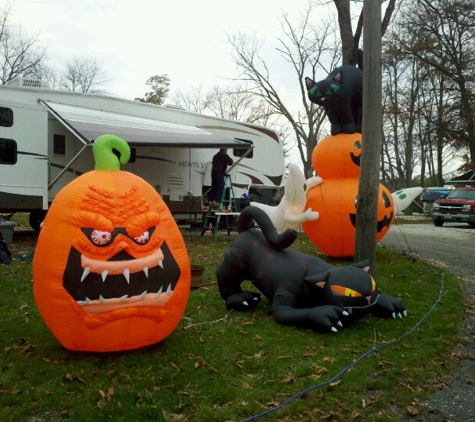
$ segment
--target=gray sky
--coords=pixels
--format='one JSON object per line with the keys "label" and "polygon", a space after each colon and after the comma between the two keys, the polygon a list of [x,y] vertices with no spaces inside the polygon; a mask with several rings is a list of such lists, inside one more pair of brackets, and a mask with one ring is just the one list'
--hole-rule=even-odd
{"label": "gray sky", "polygon": [[[133,0],[12,0],[13,7],[10,21],[21,25],[22,30],[30,34],[38,32],[46,44],[51,58],[63,63],[75,57],[97,58],[113,80],[107,88],[111,93],[127,98],[142,96],[147,90],[145,82],[151,75],[168,74],[171,80],[171,89],[185,91],[192,86],[210,87],[217,84],[227,85],[225,78],[231,78],[238,73],[230,55],[231,49],[226,40],[228,34],[244,33],[255,34],[264,41],[264,47],[269,53],[271,65],[273,59],[277,60],[278,54],[275,50],[277,37],[283,33],[279,23],[284,11],[295,17],[307,7],[308,0],[241,0],[237,1],[215,0]],[[295,77],[291,68],[280,65],[274,69],[277,82],[285,90],[287,77]]]}

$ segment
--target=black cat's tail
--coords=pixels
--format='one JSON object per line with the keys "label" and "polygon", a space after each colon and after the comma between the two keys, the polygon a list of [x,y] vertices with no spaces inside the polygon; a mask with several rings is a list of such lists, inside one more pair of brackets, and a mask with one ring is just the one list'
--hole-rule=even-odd
{"label": "black cat's tail", "polygon": [[273,224],[266,212],[259,208],[251,205],[243,209],[237,222],[238,226],[237,228],[239,233],[247,230],[251,228],[254,220],[258,224],[270,246],[275,249],[284,249],[290,246],[295,240],[298,234],[296,230],[290,229],[285,230],[283,233],[279,234]]}

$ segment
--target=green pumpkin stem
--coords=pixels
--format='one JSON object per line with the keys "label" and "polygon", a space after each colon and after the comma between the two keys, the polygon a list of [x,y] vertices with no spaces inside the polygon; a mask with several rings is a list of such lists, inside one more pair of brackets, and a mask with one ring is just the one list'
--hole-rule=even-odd
{"label": "green pumpkin stem", "polygon": [[[93,144],[93,153],[95,161],[95,170],[114,171],[120,171],[120,164],[125,164],[129,161],[131,152],[130,153],[130,148],[126,141],[114,135],[105,134],[96,138]],[[117,150],[120,154],[120,162],[117,155],[113,151],[113,149]]]}

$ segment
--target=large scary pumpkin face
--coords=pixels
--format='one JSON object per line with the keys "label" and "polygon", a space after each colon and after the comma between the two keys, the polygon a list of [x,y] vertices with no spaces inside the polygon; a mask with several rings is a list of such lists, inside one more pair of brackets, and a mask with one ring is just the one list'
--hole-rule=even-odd
{"label": "large scary pumpkin face", "polygon": [[337,135],[329,136],[320,140],[317,144],[312,153],[312,165],[318,175],[324,179],[339,178],[359,178],[361,147],[361,133],[345,134],[342,133]]}
{"label": "large scary pumpkin face", "polygon": [[[333,257],[341,257],[354,256],[356,231],[355,225],[356,215],[355,201],[358,189],[358,179],[324,179],[323,183],[310,189],[307,195],[307,201],[306,208],[312,208],[320,213],[318,220],[303,223],[304,231],[311,241],[323,252]],[[391,194],[384,186],[380,184],[379,189],[378,216],[376,239],[377,243],[387,232],[391,226],[394,214],[394,206]]]}
{"label": "large scary pumpkin face", "polygon": [[133,349],[158,342],[169,335],[178,324],[187,303],[190,284],[190,264],[183,239],[175,222],[165,203],[151,186],[142,179],[130,173],[122,171],[95,170],[85,174],[67,185],[56,197],[47,215],[40,233],[33,263],[35,300],[43,319],[56,337],[67,349],[89,351],[109,351]]}

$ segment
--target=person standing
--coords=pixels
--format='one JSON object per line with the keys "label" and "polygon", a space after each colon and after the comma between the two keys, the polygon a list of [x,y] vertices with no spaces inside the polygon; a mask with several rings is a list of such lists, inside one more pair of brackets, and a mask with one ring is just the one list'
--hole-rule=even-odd
{"label": "person standing", "polygon": [[226,171],[228,166],[233,164],[233,160],[229,156],[227,153],[227,148],[221,148],[218,153],[213,156],[212,163],[212,170],[211,175],[212,183],[210,195],[211,202],[220,203],[225,183]]}

